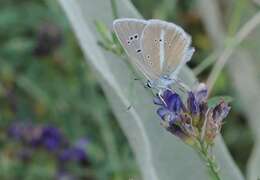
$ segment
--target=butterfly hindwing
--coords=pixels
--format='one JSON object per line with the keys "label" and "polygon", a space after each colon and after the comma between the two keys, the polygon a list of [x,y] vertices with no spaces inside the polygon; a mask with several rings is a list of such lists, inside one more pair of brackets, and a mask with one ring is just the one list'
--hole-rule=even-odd
{"label": "butterfly hindwing", "polygon": [[159,20],[149,20],[147,25],[144,30],[141,39],[141,49],[143,49],[144,62],[156,76],[169,75],[176,70],[179,69],[178,67],[186,63],[186,61],[190,59],[194,51],[190,49],[191,39],[189,35],[185,33],[183,29],[178,26],[174,24]]}

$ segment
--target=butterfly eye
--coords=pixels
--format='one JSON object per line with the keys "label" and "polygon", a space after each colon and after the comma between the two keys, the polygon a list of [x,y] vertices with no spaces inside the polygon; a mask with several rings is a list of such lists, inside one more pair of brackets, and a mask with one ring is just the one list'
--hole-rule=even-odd
{"label": "butterfly eye", "polygon": [[146,86],[144,87],[152,88],[152,85],[150,81],[149,80],[146,82]]}

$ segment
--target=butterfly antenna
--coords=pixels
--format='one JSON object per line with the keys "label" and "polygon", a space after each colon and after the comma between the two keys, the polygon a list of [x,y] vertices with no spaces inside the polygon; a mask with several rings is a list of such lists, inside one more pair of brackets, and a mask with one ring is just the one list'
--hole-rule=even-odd
{"label": "butterfly antenna", "polygon": [[163,102],[166,107],[167,105],[164,99],[163,98],[161,93],[158,93],[158,96],[162,102]]}

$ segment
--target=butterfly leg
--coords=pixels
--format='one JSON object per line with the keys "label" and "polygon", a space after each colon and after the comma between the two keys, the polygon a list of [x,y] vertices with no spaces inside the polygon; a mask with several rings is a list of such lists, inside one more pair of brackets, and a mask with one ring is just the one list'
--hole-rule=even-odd
{"label": "butterfly leg", "polygon": [[[131,96],[135,95],[136,92],[135,91],[134,86],[135,82],[140,80],[142,80],[136,77],[131,81],[130,80],[129,88],[130,86],[129,91],[129,97],[133,97]],[[130,103],[127,107],[127,111],[128,111],[133,107],[132,102],[131,100]]]}
{"label": "butterfly leg", "polygon": [[127,107],[127,111],[128,111],[134,106],[130,105]]}
{"label": "butterfly leg", "polygon": [[181,91],[185,93],[191,91],[191,90],[187,85],[180,81],[182,80],[175,78],[171,80],[173,80],[173,83],[177,83],[175,84],[179,85]]}

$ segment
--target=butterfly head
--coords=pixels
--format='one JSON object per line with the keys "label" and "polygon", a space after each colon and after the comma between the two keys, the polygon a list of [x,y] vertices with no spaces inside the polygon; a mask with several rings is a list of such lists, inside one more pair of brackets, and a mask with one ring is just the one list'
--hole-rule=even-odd
{"label": "butterfly head", "polygon": [[161,78],[154,80],[147,80],[145,86],[146,88],[150,88],[155,90],[159,90],[168,89],[174,82],[174,80],[172,79],[167,78],[169,77],[161,77]]}
{"label": "butterfly head", "polygon": [[148,88],[152,88],[153,86],[151,81],[149,80],[147,80],[145,84],[145,87]]}

